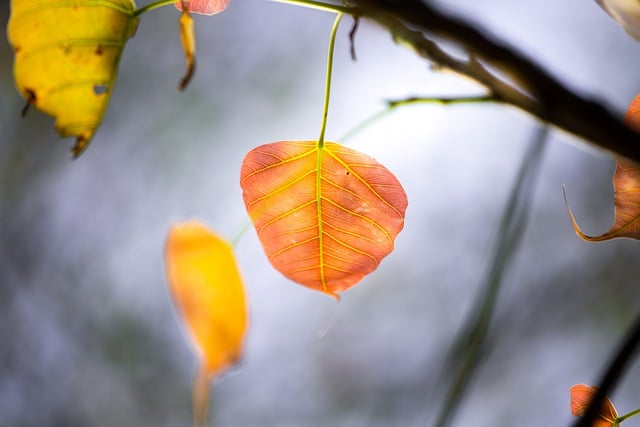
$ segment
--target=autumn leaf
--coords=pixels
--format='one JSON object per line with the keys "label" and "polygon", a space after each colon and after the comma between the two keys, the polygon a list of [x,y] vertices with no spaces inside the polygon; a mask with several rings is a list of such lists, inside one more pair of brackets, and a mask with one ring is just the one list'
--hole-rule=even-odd
{"label": "autumn leaf", "polygon": [[206,15],[213,15],[221,12],[225,10],[231,0],[182,0],[175,3],[176,8],[181,11],[185,8],[190,12],[195,13]]}
{"label": "autumn leaf", "polygon": [[11,0],[11,14],[8,25],[8,37],[15,53],[14,74],[16,87],[29,104],[56,119],[56,131],[63,137],[72,136],[77,139],[72,151],[75,156],[81,154],[93,137],[102,120],[109,101],[117,74],[118,64],[126,42],[135,30],[138,21],[134,17],[135,3],[131,0]]}
{"label": "autumn leaf", "polygon": [[[615,217],[614,226],[607,232],[599,236],[589,236],[583,233],[570,209],[569,213],[575,232],[583,239],[589,241],[602,241],[622,237],[640,239],[640,165],[630,160],[619,157],[613,179],[614,193]],[[630,104],[624,119],[627,124],[640,132],[640,94]]]}
{"label": "autumn leaf", "polygon": [[242,282],[231,245],[195,220],[172,226],[166,244],[166,264],[169,287],[175,303],[200,359],[200,369],[194,385],[194,419],[197,425],[203,425],[206,418],[210,383],[213,377],[237,362],[242,353],[244,339],[247,327],[247,305]]}
{"label": "autumn leaf", "polygon": [[[583,384],[576,384],[570,388],[570,393],[571,401],[570,406],[571,414],[577,417],[582,416],[585,412],[596,393],[598,389],[594,386],[590,386]],[[612,402],[607,398],[605,398],[602,407],[592,425],[592,427],[612,427],[618,417],[618,414]]]}
{"label": "autumn leaf", "polygon": [[293,281],[337,298],[337,293],[348,289],[377,268],[381,260],[393,250],[395,237],[403,229],[407,198],[401,184],[389,170],[373,159],[352,149],[330,142],[319,147],[316,141],[282,141],[260,146],[250,151],[243,161],[240,180],[245,205],[269,260],[276,269]]}

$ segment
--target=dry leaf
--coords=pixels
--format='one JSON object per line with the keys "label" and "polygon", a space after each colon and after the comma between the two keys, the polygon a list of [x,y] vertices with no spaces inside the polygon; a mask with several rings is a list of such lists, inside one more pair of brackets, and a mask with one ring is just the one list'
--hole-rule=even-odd
{"label": "dry leaf", "polygon": [[[614,224],[608,232],[599,236],[589,236],[582,232],[569,208],[569,213],[575,232],[583,239],[589,241],[602,241],[622,237],[640,239],[640,165],[627,159],[619,158],[617,162],[617,166],[613,178],[615,213],[615,219]],[[640,131],[640,94],[631,102],[624,119],[627,124]]]}

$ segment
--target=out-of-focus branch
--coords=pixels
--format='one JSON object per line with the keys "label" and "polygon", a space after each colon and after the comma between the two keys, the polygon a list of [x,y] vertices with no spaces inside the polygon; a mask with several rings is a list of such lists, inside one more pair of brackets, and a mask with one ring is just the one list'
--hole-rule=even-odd
{"label": "out-of-focus branch", "polygon": [[[444,13],[432,5],[418,0],[351,0],[352,7],[347,13],[372,20],[388,30],[397,42],[407,45],[417,53],[437,66],[448,69],[472,79],[486,87],[490,94],[498,100],[518,108],[536,117],[540,120],[591,142],[602,149],[640,162],[640,136],[598,102],[583,97],[570,90],[532,60],[505,42],[491,38],[473,25],[459,18]],[[468,53],[468,59],[458,59],[441,48],[433,41],[433,37],[455,43]],[[503,78],[489,70],[496,70]]]}

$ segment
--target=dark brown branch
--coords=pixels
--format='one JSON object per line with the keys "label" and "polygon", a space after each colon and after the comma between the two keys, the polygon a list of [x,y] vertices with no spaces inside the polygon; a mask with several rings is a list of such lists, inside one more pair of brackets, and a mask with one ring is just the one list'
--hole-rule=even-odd
{"label": "dark brown branch", "polygon": [[[386,28],[398,42],[409,45],[421,56],[444,68],[449,69],[471,78],[486,87],[493,96],[530,114],[541,120],[591,142],[602,149],[640,162],[640,135],[622,123],[621,118],[611,113],[599,103],[576,94],[562,84],[535,62],[504,42],[490,38],[483,32],[464,20],[441,12],[432,5],[423,3],[419,0],[353,0],[354,10],[359,16],[367,18]],[[448,54],[429,38],[433,36],[455,43],[465,49],[469,55],[469,60],[459,60]],[[487,66],[505,75],[508,79],[501,79],[489,71]]]}

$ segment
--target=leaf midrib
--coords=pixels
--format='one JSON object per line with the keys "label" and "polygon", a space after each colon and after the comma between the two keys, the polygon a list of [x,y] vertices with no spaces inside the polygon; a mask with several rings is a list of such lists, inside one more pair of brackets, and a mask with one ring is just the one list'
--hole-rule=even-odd
{"label": "leaf midrib", "polygon": [[316,201],[315,199],[316,206],[318,226],[319,263],[319,272],[322,291],[326,293],[328,292],[325,275],[324,266],[324,259],[323,220],[321,203],[322,203],[322,156],[324,149],[324,144],[319,143],[315,146],[316,154]]}

